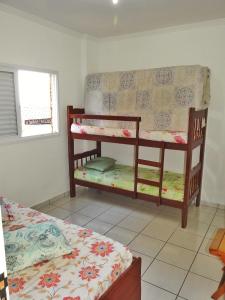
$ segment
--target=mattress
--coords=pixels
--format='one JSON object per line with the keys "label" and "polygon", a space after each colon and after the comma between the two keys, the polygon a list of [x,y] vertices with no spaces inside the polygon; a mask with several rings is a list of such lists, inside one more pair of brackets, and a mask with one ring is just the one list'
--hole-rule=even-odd
{"label": "mattress", "polygon": [[87,229],[62,221],[28,208],[25,208],[11,201],[7,201],[16,215],[16,220],[9,223],[9,225],[4,227],[5,232],[33,224],[44,222],[48,220],[54,220],[67,238],[71,243],[73,248],[73,252],[67,255],[62,256],[49,261],[45,261],[27,268],[23,270],[9,275],[9,282],[10,300],[32,299],[31,300],[55,299],[70,300],[68,299],[85,300],[96,300],[106,291],[122,272],[126,270],[132,263],[132,254],[125,246],[106,237]]}
{"label": "mattress", "polygon": [[[131,191],[134,191],[134,167],[117,164],[116,163],[115,167],[105,172],[101,172],[83,167],[76,169],[74,174],[75,178],[104,185]],[[179,201],[183,202],[184,194],[184,177],[182,174],[166,171],[164,173],[163,184],[162,197],[168,199]],[[147,168],[139,168],[138,175],[139,178],[147,179],[155,181],[159,181],[159,171]],[[138,183],[138,192],[154,196],[159,196],[159,189],[160,188]]]}
{"label": "mattress", "polygon": [[[72,133],[83,134],[100,135],[113,137],[134,138],[136,137],[136,130],[132,129],[115,128],[107,127],[103,127],[84,125],[73,123],[71,126],[71,131]],[[183,144],[187,144],[187,134],[186,132],[178,131],[168,131],[146,130],[140,130],[139,135],[140,138],[143,139],[155,141],[161,141],[175,143]]]}

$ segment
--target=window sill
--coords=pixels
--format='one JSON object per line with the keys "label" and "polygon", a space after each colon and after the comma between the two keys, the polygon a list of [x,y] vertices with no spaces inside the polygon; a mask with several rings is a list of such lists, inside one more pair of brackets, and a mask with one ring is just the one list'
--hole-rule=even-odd
{"label": "window sill", "polygon": [[0,138],[0,146],[3,145],[13,144],[16,143],[20,143],[32,141],[43,139],[52,138],[56,137],[60,135],[60,132],[56,133],[52,133],[39,135],[23,137],[17,137],[19,136],[12,137],[8,136]]}

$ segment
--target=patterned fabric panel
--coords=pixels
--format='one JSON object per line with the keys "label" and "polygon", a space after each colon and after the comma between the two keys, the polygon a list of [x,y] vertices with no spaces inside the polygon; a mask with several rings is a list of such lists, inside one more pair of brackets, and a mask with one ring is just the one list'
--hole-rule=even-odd
{"label": "patterned fabric panel", "polygon": [[[81,134],[103,135],[105,136],[118,137],[135,138],[136,136],[136,130],[132,129],[115,128],[111,128],[107,127],[106,128],[95,126],[82,125],[74,123],[71,127],[71,132]],[[161,131],[153,130],[155,131],[145,130],[141,130],[139,134],[139,137],[143,139],[156,141],[160,141],[176,143],[185,144],[187,143],[187,133],[185,132],[173,131]]]}
{"label": "patterned fabric panel", "polygon": [[65,237],[61,231],[54,222],[43,222],[45,223],[29,225],[28,227],[22,228],[15,231],[9,231],[4,233],[5,245],[7,268],[8,274],[16,272],[24,269],[37,263],[57,257],[61,256],[65,254],[71,253],[72,249],[69,244]]}
{"label": "patterned fabric panel", "polygon": [[37,224],[53,220],[64,234],[66,238],[72,245],[73,249],[72,253],[50,260],[43,261],[21,271],[10,274],[9,281],[10,299],[15,300],[29,299],[32,300],[40,299],[81,300],[97,300],[109,287],[117,278],[124,271],[132,264],[132,254],[125,246],[106,237],[96,233],[90,229],[86,229],[54,218],[31,209],[24,207],[8,200],[9,205],[16,211],[17,219],[11,222],[9,226],[4,226],[4,232],[12,231],[21,228],[26,227],[30,224]]}
{"label": "patterned fabric panel", "polygon": [[[85,113],[96,114],[129,115],[142,116],[141,129],[148,130],[160,130],[187,131],[188,119],[188,111],[191,106],[197,109],[208,107],[210,98],[209,81],[209,68],[195,65],[193,66],[183,66],[122,72],[100,73],[88,75],[86,79],[85,100]],[[132,128],[134,124],[127,122],[93,121],[86,123],[89,125],[97,125],[103,127]]]}
{"label": "patterned fabric panel", "polygon": [[[75,170],[75,178],[83,180],[97,183],[117,188],[133,191],[134,189],[134,168],[130,166],[127,166],[116,164],[114,168],[103,173],[93,170],[89,170],[83,167]],[[168,199],[180,201],[183,201],[184,193],[184,180],[183,175],[171,172],[164,171],[163,189],[162,196]],[[159,172],[155,170],[144,168],[139,168],[139,178],[147,179],[155,181],[159,181]],[[142,184],[138,184],[138,192],[155,196],[159,196],[159,191],[158,187],[151,186]]]}

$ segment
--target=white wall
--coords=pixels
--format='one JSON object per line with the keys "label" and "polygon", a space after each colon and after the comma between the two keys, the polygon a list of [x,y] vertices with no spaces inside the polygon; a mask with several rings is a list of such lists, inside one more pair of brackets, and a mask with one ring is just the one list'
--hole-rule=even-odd
{"label": "white wall", "polygon": [[[224,173],[225,159],[225,57],[225,21],[220,21],[219,23],[215,21],[199,24],[174,28],[122,37],[107,39],[100,41],[98,47],[98,67],[96,70],[102,72],[106,71],[125,70],[149,68],[178,65],[199,64],[207,66],[211,69],[212,74],[211,87],[212,100],[209,113],[205,166],[204,171],[203,200],[208,202],[225,204],[225,177]],[[132,151],[123,150],[125,146],[117,146],[107,145],[104,147],[106,155],[113,151],[116,158],[121,161],[132,162]],[[178,169],[183,167],[180,153],[169,153],[167,167],[170,169]],[[96,71],[91,68],[91,72]],[[93,62],[89,63],[93,66]]]}
{"label": "white wall", "polygon": [[27,205],[33,205],[68,191],[67,148],[66,123],[66,105],[71,104],[78,106],[82,106],[82,91],[81,62],[82,58],[81,51],[81,37],[57,30],[46,25],[41,25],[28,19],[5,12],[0,10],[0,64],[4,63],[21,65],[46,69],[55,70],[59,72],[60,125],[60,135],[55,137],[36,139],[18,143],[4,144],[0,144],[0,193],[11,199]]}

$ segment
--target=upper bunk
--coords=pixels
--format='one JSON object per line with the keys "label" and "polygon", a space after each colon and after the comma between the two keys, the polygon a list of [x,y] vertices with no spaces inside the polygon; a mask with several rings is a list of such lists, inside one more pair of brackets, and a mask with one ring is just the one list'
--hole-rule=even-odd
{"label": "upper bunk", "polygon": [[[206,125],[207,113],[210,98],[209,83],[209,68],[197,65],[191,66],[182,66],[143,70],[120,72],[100,73],[88,75],[86,79],[85,92],[85,109],[73,109],[71,106],[68,110],[71,137],[78,139],[94,140],[130,144],[136,144],[138,139],[140,145],[160,147],[164,144],[165,148],[178,149],[185,150],[187,145],[190,141],[191,134],[193,136],[192,140],[200,140],[203,134],[201,132]],[[71,118],[76,119],[73,123]]]}

